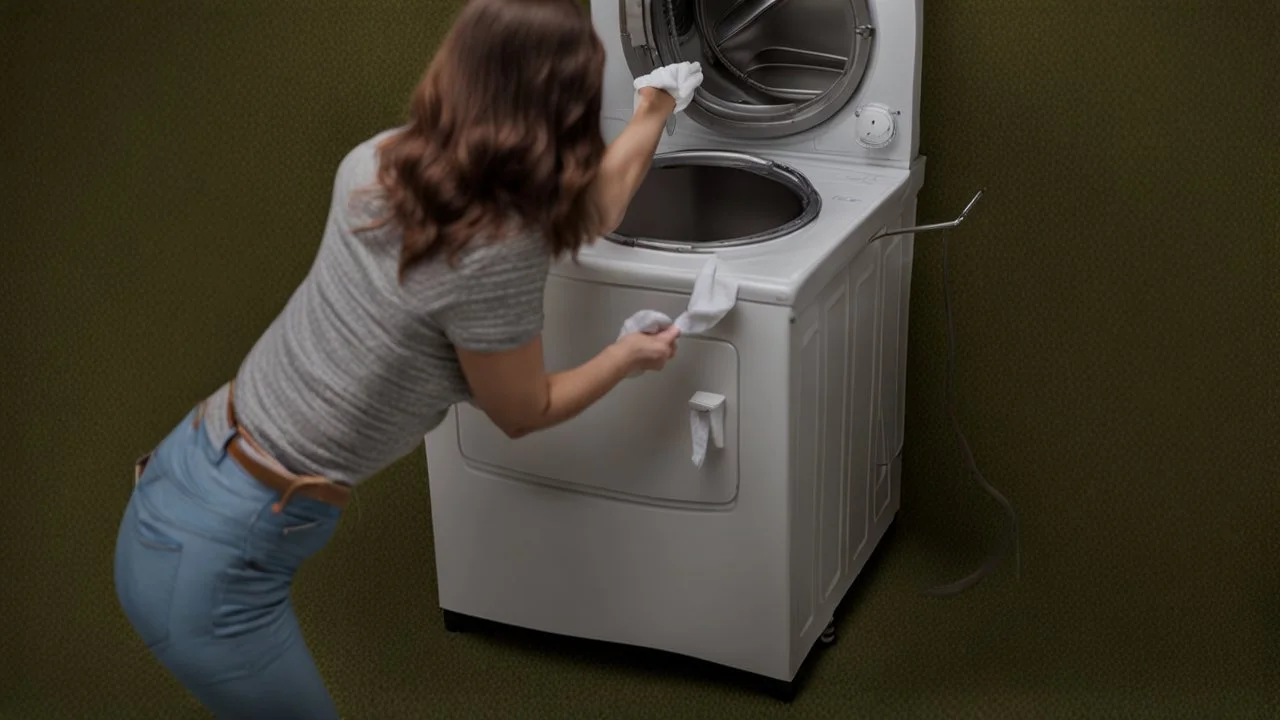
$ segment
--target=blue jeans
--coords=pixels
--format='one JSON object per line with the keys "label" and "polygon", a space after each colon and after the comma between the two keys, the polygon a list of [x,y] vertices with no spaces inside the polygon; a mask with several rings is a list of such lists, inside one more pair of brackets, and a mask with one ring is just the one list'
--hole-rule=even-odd
{"label": "blue jeans", "polygon": [[338,714],[303,639],[290,599],[291,580],[301,563],[322,548],[332,536],[341,512],[337,507],[303,496],[292,496],[279,514],[270,508],[280,495],[258,482],[212,441],[194,411],[157,447],[141,471],[119,530],[115,559],[115,585],[122,609],[142,640],[160,662],[219,719],[332,720]]}

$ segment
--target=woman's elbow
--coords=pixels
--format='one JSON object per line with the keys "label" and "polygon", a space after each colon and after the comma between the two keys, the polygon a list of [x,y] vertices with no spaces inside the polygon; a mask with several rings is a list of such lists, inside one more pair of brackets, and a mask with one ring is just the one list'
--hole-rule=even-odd
{"label": "woman's elbow", "polygon": [[502,426],[500,428],[507,437],[513,440],[519,439],[531,433],[531,429],[521,426]]}
{"label": "woman's elbow", "polygon": [[626,208],[611,207],[615,203],[600,201],[597,206],[593,224],[595,228],[597,237],[613,233],[622,223],[625,217]]}
{"label": "woman's elbow", "polygon": [[477,406],[488,418],[493,425],[509,438],[518,439],[539,430],[548,425],[549,413],[549,389],[544,392],[534,392],[515,390],[509,390],[501,393],[496,398],[490,397],[488,403],[478,398]]}
{"label": "woman's elbow", "polygon": [[625,217],[625,213],[616,213],[618,214],[608,216],[603,224],[600,234],[602,236],[608,235],[614,233],[621,225]]}
{"label": "woman's elbow", "polygon": [[526,415],[522,417],[514,417],[502,418],[490,416],[491,421],[510,439],[518,439],[537,431],[543,425],[532,416]]}

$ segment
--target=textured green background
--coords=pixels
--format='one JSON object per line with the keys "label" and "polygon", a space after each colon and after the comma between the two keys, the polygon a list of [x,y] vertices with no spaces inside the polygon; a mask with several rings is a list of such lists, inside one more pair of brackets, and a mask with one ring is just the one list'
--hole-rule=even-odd
{"label": "textured green background", "polygon": [[[979,185],[990,195],[954,241],[960,413],[986,472],[1023,513],[1025,572],[1018,582],[1009,570],[955,600],[924,600],[917,590],[969,570],[999,531],[998,510],[967,482],[942,410],[941,256],[935,238],[920,238],[913,294],[906,485],[898,526],[841,623],[841,642],[819,660],[807,691],[789,709],[671,660],[523,637],[446,636],[437,613],[424,459],[417,452],[369,484],[331,547],[299,576],[296,602],[318,659],[347,718],[610,717],[1274,717],[1280,714],[1280,472],[1278,271],[1280,9],[1259,0],[932,1],[926,15],[923,151],[931,158],[921,218],[949,218]],[[453,3],[313,0],[144,2],[0,1],[0,196],[3,200],[2,429],[5,517],[0,526],[0,718],[202,717],[198,708],[144,653],[118,612],[110,582],[112,543],[134,456],[161,437],[198,396],[224,381],[305,272],[320,234],[335,165],[352,144],[401,119],[407,94],[447,23]]]}

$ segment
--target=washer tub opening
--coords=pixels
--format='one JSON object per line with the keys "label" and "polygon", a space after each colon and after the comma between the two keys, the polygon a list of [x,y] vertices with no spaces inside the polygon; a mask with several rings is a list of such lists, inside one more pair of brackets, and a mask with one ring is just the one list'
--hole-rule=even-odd
{"label": "washer tub opening", "polygon": [[657,155],[618,229],[604,237],[619,244],[680,252],[708,251],[769,241],[798,231],[818,217],[821,199],[806,178],[792,168],[748,154],[725,151],[681,151]]}

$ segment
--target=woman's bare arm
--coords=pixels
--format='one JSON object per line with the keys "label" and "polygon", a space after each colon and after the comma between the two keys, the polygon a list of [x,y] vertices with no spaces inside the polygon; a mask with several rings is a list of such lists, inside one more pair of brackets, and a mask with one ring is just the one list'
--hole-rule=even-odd
{"label": "woman's bare arm", "polygon": [[605,151],[596,179],[591,189],[602,225],[601,234],[614,231],[622,221],[628,207],[649,169],[667,120],[674,111],[676,104],[674,97],[665,91],[652,88],[639,90],[641,100],[629,124]]}
{"label": "woman's bare arm", "polygon": [[508,352],[479,353],[458,349],[459,358],[473,396],[473,404],[482,411],[508,436],[514,438],[561,423],[575,416],[612,390],[629,372],[629,360],[616,345],[611,345],[582,365],[568,371],[547,375],[544,367],[541,337],[525,346]]}
{"label": "woman's bare arm", "polygon": [[659,370],[674,353],[678,329],[673,327],[652,336],[636,332],[611,344],[590,360],[572,369],[550,374],[545,373],[541,335],[518,349],[501,352],[476,352],[458,348],[458,356],[473,396],[473,403],[481,410],[509,437],[515,438],[554,426],[573,418],[602,398],[635,370]]}

